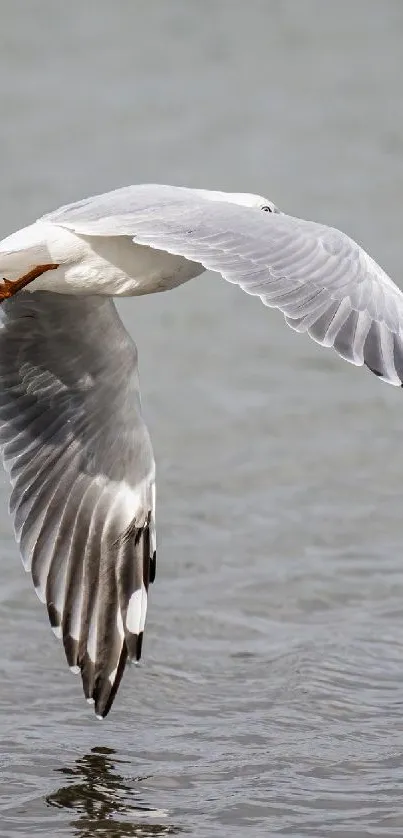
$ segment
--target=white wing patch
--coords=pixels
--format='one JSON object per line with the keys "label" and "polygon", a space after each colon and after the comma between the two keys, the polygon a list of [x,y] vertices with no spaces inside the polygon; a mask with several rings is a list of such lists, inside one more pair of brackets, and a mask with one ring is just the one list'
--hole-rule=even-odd
{"label": "white wing patch", "polygon": [[129,632],[137,635],[140,631],[142,600],[142,590],[140,589],[132,593],[128,604],[126,620],[126,626]]}
{"label": "white wing patch", "polygon": [[143,583],[140,589],[135,591],[131,595],[128,606],[126,620],[126,627],[129,632],[137,635],[144,630],[147,607],[147,592]]}

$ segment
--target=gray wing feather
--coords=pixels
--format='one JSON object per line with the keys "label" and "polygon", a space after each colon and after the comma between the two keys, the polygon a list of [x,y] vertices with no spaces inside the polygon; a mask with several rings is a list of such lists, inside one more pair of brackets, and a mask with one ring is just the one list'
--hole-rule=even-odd
{"label": "gray wing feather", "polygon": [[[174,186],[157,184],[143,184],[123,187],[106,193],[84,199],[62,207],[43,216],[40,220],[67,226],[73,222],[94,225],[101,224],[107,219],[111,222],[118,219],[122,222],[126,218],[130,226],[130,217],[140,212],[147,212],[148,207],[161,210],[165,208],[172,208],[177,205],[179,211],[183,211],[184,205],[188,204],[200,205],[200,190]],[[123,230],[115,229],[115,234],[120,235],[125,234]],[[127,229],[129,236],[131,231]]]}
{"label": "gray wing feather", "polygon": [[97,714],[105,717],[113,701],[127,658],[140,657],[148,585],[155,573],[154,512],[154,461],[148,433],[141,416],[136,348],[125,331],[111,300],[97,297],[75,297],[40,292],[22,293],[5,303],[0,328],[0,439],[4,461],[12,483],[10,506],[25,567],[30,570],[39,598],[46,603],[53,630],[63,641],[68,662],[73,669],[81,672],[86,697],[94,702]]}
{"label": "gray wing feather", "polygon": [[306,332],[321,345],[333,347],[339,355],[355,365],[366,364],[374,373],[390,383],[400,385],[403,380],[403,295],[386,274],[363,249],[344,233],[329,227],[282,214],[271,214],[230,203],[208,201],[196,190],[165,186],[146,185],[126,188],[71,205],[45,217],[48,221],[69,228],[80,234],[106,236],[131,235],[136,243],[183,256],[223,275],[225,279],[240,286],[249,294],[260,296],[264,304],[282,311],[289,326],[299,332]]}

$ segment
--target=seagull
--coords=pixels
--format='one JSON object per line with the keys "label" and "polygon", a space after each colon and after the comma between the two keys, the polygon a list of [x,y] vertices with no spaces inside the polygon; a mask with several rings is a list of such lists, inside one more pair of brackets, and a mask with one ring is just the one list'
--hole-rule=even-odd
{"label": "seagull", "polygon": [[11,483],[10,510],[25,570],[31,573],[36,593],[46,606],[52,630],[62,642],[70,670],[81,675],[84,693],[99,719],[109,714],[127,662],[140,660],[149,587],[156,575],[155,466],[151,443],[141,410],[136,346],[119,319],[112,297],[133,296],[170,290],[210,269],[284,314],[287,324],[298,332],[306,332],[322,346],[333,347],[342,358],[359,367],[364,365],[383,380],[399,387],[403,381],[403,294],[380,267],[356,242],[337,229],[284,214],[270,201],[260,196],[154,184],[129,186],[70,204],[46,215],[0,242],[0,441],[4,465]]}

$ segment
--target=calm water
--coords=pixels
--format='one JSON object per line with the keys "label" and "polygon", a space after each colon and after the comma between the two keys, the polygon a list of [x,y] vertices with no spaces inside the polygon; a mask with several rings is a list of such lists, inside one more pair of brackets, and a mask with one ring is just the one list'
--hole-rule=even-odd
{"label": "calm water", "polygon": [[[6,838],[171,835],[332,837],[401,836],[403,832],[403,453],[403,394],[344,363],[284,327],[282,318],[211,275],[167,295],[125,303],[120,309],[139,346],[145,412],[152,432],[158,467],[159,572],[152,594],[143,666],[128,672],[110,718],[99,724],[83,700],[79,681],[71,676],[19,560],[7,514],[7,487],[1,482],[0,709],[0,834]],[[399,282],[402,267],[403,167],[402,59],[403,5],[400,0],[281,1],[97,0],[63,4],[48,0],[4,0],[1,7],[0,60],[0,229],[4,235],[60,203],[125,183],[149,180],[264,193],[287,211],[338,225],[360,240]]]}

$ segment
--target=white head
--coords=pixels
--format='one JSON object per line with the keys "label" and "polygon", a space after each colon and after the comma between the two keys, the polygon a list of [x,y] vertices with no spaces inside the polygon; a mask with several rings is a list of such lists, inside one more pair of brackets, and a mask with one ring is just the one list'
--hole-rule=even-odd
{"label": "white head", "polygon": [[237,204],[243,206],[259,209],[267,212],[282,213],[273,202],[261,196],[247,193],[233,193],[217,191],[212,191],[200,189],[199,190],[195,190],[211,201],[217,201]]}

